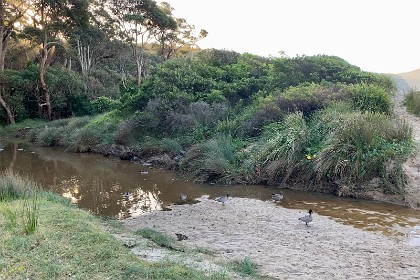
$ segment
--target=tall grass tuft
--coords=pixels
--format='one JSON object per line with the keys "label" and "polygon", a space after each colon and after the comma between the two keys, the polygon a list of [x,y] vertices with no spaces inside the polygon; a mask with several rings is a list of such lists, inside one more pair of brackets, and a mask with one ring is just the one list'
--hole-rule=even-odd
{"label": "tall grass tuft", "polygon": [[24,199],[22,213],[21,212],[23,231],[24,229],[25,234],[29,235],[34,233],[37,227],[38,223],[39,211],[39,207],[38,192],[36,191],[31,194],[30,194]]}
{"label": "tall grass tuft", "polygon": [[12,173],[6,172],[1,174],[0,175],[0,202],[7,201],[24,198],[27,193],[34,189],[35,186],[33,182],[29,181],[29,180],[18,176]]}
{"label": "tall grass tuft", "polygon": [[16,211],[15,211],[10,207],[6,206],[5,205],[3,214],[6,219],[11,227],[16,227],[17,223],[17,215]]}
{"label": "tall grass tuft", "polygon": [[184,168],[193,175],[196,181],[201,182],[213,182],[225,184],[230,184],[236,182],[239,168],[239,161],[237,156],[237,152],[242,145],[242,142],[234,139],[230,136],[226,136],[218,136],[203,143],[193,146],[188,152],[182,162],[182,167]]}
{"label": "tall grass tuft", "polygon": [[304,162],[304,153],[305,149],[308,145],[309,139],[309,132],[307,124],[301,112],[289,114],[282,123],[271,124],[265,128],[266,130],[260,144],[257,160],[263,168],[267,174],[269,183],[274,183],[278,182],[285,183],[293,173],[301,168]]}
{"label": "tall grass tuft", "polygon": [[6,207],[5,216],[9,221],[12,226],[16,224],[17,216],[19,216],[23,229],[26,234],[32,234],[37,228],[39,208],[38,193],[38,186],[34,183],[27,179],[11,173],[3,173],[0,179],[0,201],[2,202],[15,200],[19,199],[23,199],[23,208],[17,213],[13,212],[13,210]]}
{"label": "tall grass tuft", "polygon": [[[402,169],[398,167],[404,162],[410,153],[413,147],[411,132],[411,127],[407,124],[398,120],[390,120],[388,116],[369,112],[363,113],[357,111],[349,114],[342,118],[340,125],[335,127],[323,145],[323,149],[319,152],[315,167],[318,178],[330,180],[343,180],[349,182],[360,182],[369,180],[381,174],[383,180],[388,181],[392,178],[403,178]],[[400,192],[401,185],[396,189],[395,192]]]}
{"label": "tall grass tuft", "polygon": [[408,111],[416,115],[420,115],[420,91],[417,91],[413,89],[411,89],[407,94],[405,97],[404,103],[406,106]]}

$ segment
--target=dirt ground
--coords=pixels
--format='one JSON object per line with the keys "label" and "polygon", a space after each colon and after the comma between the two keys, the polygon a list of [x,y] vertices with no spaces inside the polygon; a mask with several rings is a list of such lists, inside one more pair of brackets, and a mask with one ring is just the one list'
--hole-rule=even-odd
{"label": "dirt ground", "polygon": [[[175,232],[188,236],[188,240],[180,241],[186,246],[207,248],[216,252],[218,258],[226,260],[241,260],[247,257],[258,265],[260,275],[281,279],[420,279],[420,246],[410,246],[406,237],[390,237],[377,232],[363,230],[337,222],[330,218],[313,213],[313,221],[308,227],[297,219],[306,214],[307,209],[298,210],[281,207],[281,202],[277,204],[269,201],[263,201],[241,198],[232,198],[224,205],[203,196],[201,203],[172,206],[173,211],[158,211],[122,221],[128,228],[134,230],[147,227],[175,236]],[[406,203],[415,208],[420,207],[420,155],[408,160],[404,167],[409,179],[408,190],[405,197]],[[420,119],[406,112],[401,105],[404,94],[400,93],[395,97],[396,115],[412,124],[415,139],[420,142]]]}

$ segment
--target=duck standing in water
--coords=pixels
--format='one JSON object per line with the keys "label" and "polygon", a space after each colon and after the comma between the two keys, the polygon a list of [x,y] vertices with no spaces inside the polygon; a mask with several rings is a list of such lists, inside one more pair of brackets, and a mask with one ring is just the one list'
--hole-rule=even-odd
{"label": "duck standing in water", "polygon": [[223,204],[223,205],[228,201],[230,194],[226,194],[225,196],[222,196],[215,199],[216,201],[224,203]]}
{"label": "duck standing in water", "polygon": [[186,203],[187,201],[188,195],[184,194],[181,194],[180,197],[181,203]]}
{"label": "duck standing in water", "polygon": [[271,195],[272,200],[274,200],[274,202],[281,201],[283,198],[283,193],[281,192],[277,193],[276,195],[276,193],[272,193],[272,197]]}
{"label": "duck standing in water", "polygon": [[313,212],[311,208],[308,212],[309,214],[310,215],[305,215],[305,216],[298,219],[299,220],[303,222],[305,222],[306,226],[307,226],[309,227],[308,223],[312,221],[313,219],[312,214]]}

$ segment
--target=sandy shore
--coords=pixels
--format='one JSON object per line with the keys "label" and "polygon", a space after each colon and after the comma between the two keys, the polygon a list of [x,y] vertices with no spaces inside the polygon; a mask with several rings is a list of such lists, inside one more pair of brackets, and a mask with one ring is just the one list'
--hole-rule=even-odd
{"label": "sandy shore", "polygon": [[240,198],[233,198],[224,205],[204,197],[200,203],[191,205],[173,205],[171,211],[159,211],[125,220],[123,224],[132,229],[148,227],[173,235],[180,233],[187,235],[189,239],[181,242],[188,246],[201,246],[216,251],[219,258],[231,260],[242,260],[245,256],[257,263],[261,274],[279,279],[420,279],[420,247],[409,246],[406,240],[385,236],[378,232],[365,231],[341,224],[327,217],[314,214],[314,220],[309,227],[299,221],[299,217],[305,215],[306,210],[287,209],[276,203]]}

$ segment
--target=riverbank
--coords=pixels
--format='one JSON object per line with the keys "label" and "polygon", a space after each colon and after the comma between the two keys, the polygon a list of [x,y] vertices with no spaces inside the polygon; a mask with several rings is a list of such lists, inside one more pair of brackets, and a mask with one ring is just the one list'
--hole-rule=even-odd
{"label": "riverbank", "polygon": [[[200,254],[196,252],[181,253],[175,256],[168,249],[163,258],[152,261],[137,257],[129,248],[134,248],[139,251],[150,252],[156,251],[158,246],[135,233],[123,229],[118,221],[105,221],[83,210],[71,205],[69,201],[51,193],[41,192],[39,196],[39,213],[38,224],[33,234],[25,235],[20,226],[23,201],[17,200],[6,202],[0,202],[0,279],[7,279],[152,279],[226,279],[237,278],[230,275],[237,275],[225,266],[221,265],[210,271],[194,268],[192,264],[185,264],[182,254],[199,258]],[[131,236],[131,240],[137,241],[129,244],[126,239],[116,238],[116,231],[121,236]]]}
{"label": "riverbank", "polygon": [[[179,233],[188,236],[188,240],[182,240],[183,245],[194,247],[198,246],[216,252],[218,257],[225,261],[233,261],[247,257],[258,265],[259,270],[262,275],[279,279],[419,279],[420,265],[418,261],[420,254],[420,247],[412,247],[402,238],[386,236],[380,232],[370,232],[336,222],[330,218],[319,215],[314,208],[314,220],[308,227],[297,219],[306,214],[307,209],[298,210],[282,208],[281,204],[241,198],[232,198],[225,205],[204,197],[200,203],[189,205],[173,205],[171,211],[160,211],[124,220],[124,224],[132,230],[147,227],[172,235]],[[383,217],[387,220],[387,214],[383,212]]]}

